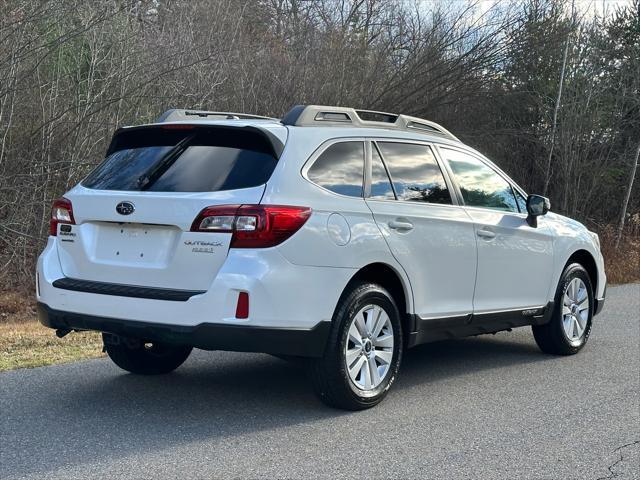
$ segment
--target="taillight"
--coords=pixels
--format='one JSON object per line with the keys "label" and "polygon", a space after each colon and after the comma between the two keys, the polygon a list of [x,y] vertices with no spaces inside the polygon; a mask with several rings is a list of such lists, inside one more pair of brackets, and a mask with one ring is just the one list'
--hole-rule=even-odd
{"label": "taillight", "polygon": [[67,224],[74,225],[75,221],[73,215],[72,202],[65,198],[61,198],[53,201],[50,223],[50,235],[55,236],[57,235],[57,228],[58,224]]}
{"label": "taillight", "polygon": [[271,205],[225,205],[208,207],[201,211],[193,223],[190,231],[205,232],[233,233],[230,248],[264,248],[278,245],[290,237],[302,227],[311,214],[311,209],[306,207]]}

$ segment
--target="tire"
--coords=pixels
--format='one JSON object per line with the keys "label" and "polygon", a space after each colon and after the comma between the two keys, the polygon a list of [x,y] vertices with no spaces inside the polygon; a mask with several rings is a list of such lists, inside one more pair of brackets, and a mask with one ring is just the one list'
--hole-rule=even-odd
{"label": "tire", "polygon": [[[402,326],[400,314],[392,296],[381,286],[369,283],[362,283],[353,286],[343,294],[336,308],[332,321],[332,326],[323,358],[309,360],[310,373],[314,388],[321,401],[332,407],[349,410],[363,410],[377,405],[386,395],[397,377],[403,350]],[[351,362],[354,379],[347,368],[347,357]],[[360,334],[361,330],[367,332],[364,336]],[[359,345],[352,340],[357,337]],[[350,332],[351,327],[356,328]]]}
{"label": "tire", "polygon": [[139,339],[119,336],[103,332],[104,349],[112,361],[119,367],[134,374],[149,375],[165,374],[174,370],[184,363],[192,351],[192,347],[155,342],[146,342]]}
{"label": "tire", "polygon": [[[579,264],[573,263],[566,267],[559,282],[554,299],[554,308],[550,321],[546,324],[532,327],[535,340],[541,350],[546,353],[558,355],[570,355],[578,353],[586,344],[591,333],[593,313],[595,306],[592,285],[587,271]],[[581,286],[585,289],[586,297],[581,294]],[[572,297],[580,297],[578,301],[570,299]],[[581,310],[585,305],[585,300],[587,310]]]}

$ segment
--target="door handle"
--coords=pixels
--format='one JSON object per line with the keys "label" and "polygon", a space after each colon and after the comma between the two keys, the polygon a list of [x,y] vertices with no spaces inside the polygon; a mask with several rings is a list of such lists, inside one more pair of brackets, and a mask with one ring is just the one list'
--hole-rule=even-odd
{"label": "door handle", "polygon": [[413,229],[414,228],[413,224],[407,221],[397,220],[393,220],[395,221],[390,221],[388,224],[389,228],[396,230],[403,230],[408,231]]}
{"label": "door handle", "polygon": [[477,235],[484,238],[488,239],[492,239],[496,236],[495,232],[493,232],[489,230],[479,229],[481,230],[477,230]]}

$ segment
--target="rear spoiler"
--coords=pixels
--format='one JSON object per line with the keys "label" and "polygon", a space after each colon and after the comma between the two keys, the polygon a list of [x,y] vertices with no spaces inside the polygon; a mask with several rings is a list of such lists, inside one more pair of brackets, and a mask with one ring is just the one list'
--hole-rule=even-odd
{"label": "rear spoiler", "polygon": [[[242,146],[237,134],[246,135],[250,141],[256,142],[253,148],[260,151],[266,150],[270,154],[279,159],[284,149],[284,144],[278,137],[268,130],[255,125],[212,124],[200,123],[196,121],[192,123],[185,123],[181,122],[177,123],[159,123],[119,128],[115,132],[106,153],[106,157],[116,151],[123,149],[123,144],[126,144],[130,139],[130,134],[137,132],[144,134],[144,130],[166,130],[167,136],[175,132],[191,127],[194,129],[208,129],[221,131],[221,146],[228,146],[233,147]],[[262,142],[263,148],[255,148]],[[145,144],[144,139],[140,143]],[[264,146],[270,147],[265,149]]]}

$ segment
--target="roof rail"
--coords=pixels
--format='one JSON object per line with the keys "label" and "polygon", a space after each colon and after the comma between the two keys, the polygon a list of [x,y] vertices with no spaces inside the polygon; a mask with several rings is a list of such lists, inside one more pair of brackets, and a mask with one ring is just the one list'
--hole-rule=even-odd
{"label": "roof rail", "polygon": [[285,115],[281,121],[284,125],[299,126],[340,126],[390,128],[429,134],[440,135],[455,141],[460,141],[456,136],[440,125],[434,122],[406,115],[368,110],[361,110],[345,107],[310,105],[296,105]]}
{"label": "roof rail", "polygon": [[253,119],[274,120],[278,121],[278,119],[270,117],[247,114],[242,113],[224,112],[178,109],[171,109],[166,111],[158,118],[157,123],[187,120],[199,120],[214,117],[213,119],[228,119],[232,120]]}

